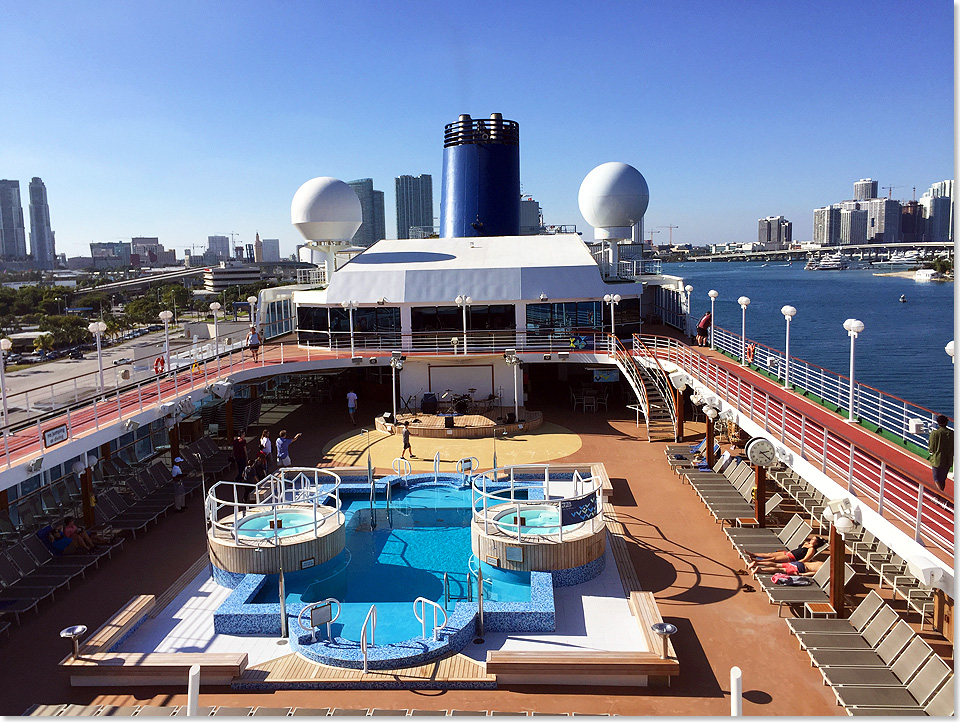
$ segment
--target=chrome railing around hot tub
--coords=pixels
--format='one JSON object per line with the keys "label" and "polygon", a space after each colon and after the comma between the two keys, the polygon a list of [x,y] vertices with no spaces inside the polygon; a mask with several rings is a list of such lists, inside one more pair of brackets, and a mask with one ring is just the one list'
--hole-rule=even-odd
{"label": "chrome railing around hot tub", "polygon": [[[472,480],[472,516],[474,521],[483,526],[484,534],[491,534],[491,528],[519,541],[554,538],[562,542],[565,528],[569,531],[589,523],[592,534],[598,532],[603,525],[601,492],[602,482],[598,477],[583,477],[575,470],[571,479],[550,478],[550,464],[526,464],[492,469],[475,475]],[[538,508],[556,511],[556,521],[538,528],[552,531],[523,531],[532,528],[524,522],[523,512]],[[514,521],[491,516],[491,509],[497,514],[514,511]],[[525,492],[526,498],[518,498],[519,492]],[[530,498],[531,494],[543,498]]]}
{"label": "chrome railing around hot tub", "polygon": [[[211,486],[207,493],[204,512],[207,532],[231,537],[236,545],[266,546],[279,544],[280,537],[312,532],[316,539],[325,523],[342,523],[339,475],[330,470],[305,467],[288,467],[268,476],[255,485],[233,481],[220,481]],[[272,533],[261,536],[244,536],[240,531],[243,520],[261,516],[268,517],[269,529]],[[281,518],[286,510],[298,510],[307,514],[307,521],[284,524]],[[254,499],[246,501],[251,493]]]}

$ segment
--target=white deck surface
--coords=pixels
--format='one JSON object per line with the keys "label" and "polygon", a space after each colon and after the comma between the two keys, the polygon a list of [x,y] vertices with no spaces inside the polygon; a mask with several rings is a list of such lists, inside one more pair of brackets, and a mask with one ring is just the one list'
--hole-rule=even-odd
{"label": "white deck surface", "polygon": [[[556,631],[551,633],[486,633],[484,644],[469,644],[462,653],[483,662],[487,649],[534,649],[549,650],[578,649],[620,651],[648,651],[636,619],[630,613],[612,554],[608,546],[604,572],[594,580],[574,587],[555,589]],[[211,578],[208,570],[204,570],[154,619],[147,620],[122,646],[120,652],[247,652],[251,666],[289,653],[289,645],[275,637],[244,637],[216,634],[213,628],[213,613],[232,591],[219,586]]]}

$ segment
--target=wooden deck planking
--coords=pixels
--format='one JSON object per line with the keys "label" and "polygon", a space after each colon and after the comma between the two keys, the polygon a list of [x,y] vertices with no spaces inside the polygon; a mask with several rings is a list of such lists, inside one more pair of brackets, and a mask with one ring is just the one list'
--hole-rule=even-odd
{"label": "wooden deck planking", "polygon": [[624,589],[628,595],[632,592],[642,590],[636,570],[629,556],[628,544],[624,525],[618,520],[616,512],[612,504],[604,503],[603,512],[610,535],[610,545]]}
{"label": "wooden deck planking", "polygon": [[314,663],[293,653],[252,666],[250,666],[237,681],[254,681],[278,684],[303,681],[337,683],[341,682],[426,681],[446,682],[451,681],[494,681],[494,677],[486,673],[485,666],[464,655],[456,654],[418,666],[399,669],[371,670],[365,674],[361,670],[335,667]]}

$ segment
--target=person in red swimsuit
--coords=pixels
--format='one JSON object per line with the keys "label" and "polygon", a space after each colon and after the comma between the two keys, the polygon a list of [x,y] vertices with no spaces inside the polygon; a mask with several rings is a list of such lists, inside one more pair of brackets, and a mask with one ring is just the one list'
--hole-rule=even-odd
{"label": "person in red swimsuit", "polygon": [[811,533],[797,549],[787,551],[787,550],[768,553],[750,553],[751,560],[748,565],[749,569],[754,570],[761,564],[765,563],[770,564],[800,562],[807,562],[815,556],[820,548],[825,542],[823,538]]}

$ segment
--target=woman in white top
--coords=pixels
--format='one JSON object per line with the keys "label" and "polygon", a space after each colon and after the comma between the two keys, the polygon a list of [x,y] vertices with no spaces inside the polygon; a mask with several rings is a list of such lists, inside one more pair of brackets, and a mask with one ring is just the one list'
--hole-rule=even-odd
{"label": "woman in white top", "polygon": [[246,343],[250,349],[254,362],[258,362],[258,358],[260,342],[259,336],[255,326],[251,326],[250,330],[246,338]]}
{"label": "woman in white top", "polygon": [[267,460],[265,463],[266,471],[269,471],[269,461],[271,457],[273,445],[270,437],[270,433],[268,430],[264,430],[261,437],[260,442],[261,451],[265,454]]}

